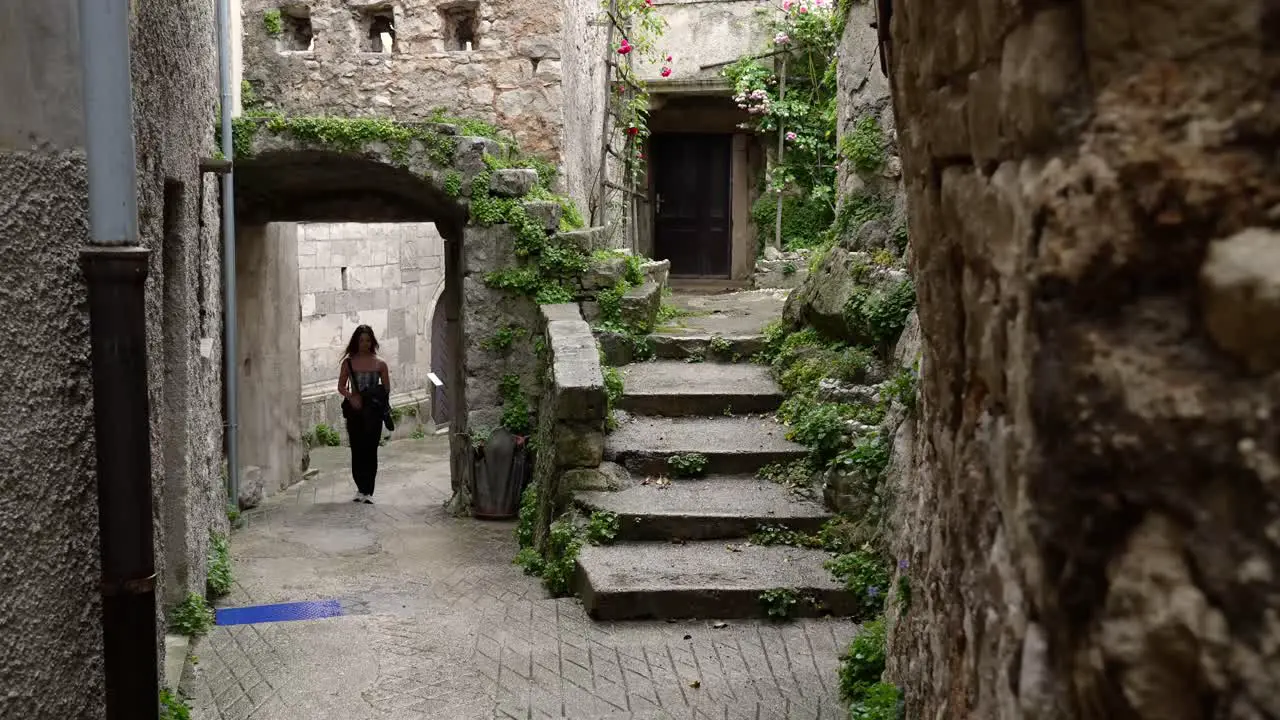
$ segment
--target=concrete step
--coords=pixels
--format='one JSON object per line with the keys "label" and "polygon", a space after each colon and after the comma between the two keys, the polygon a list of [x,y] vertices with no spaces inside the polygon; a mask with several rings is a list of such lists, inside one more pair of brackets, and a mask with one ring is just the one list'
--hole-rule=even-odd
{"label": "concrete step", "polygon": [[816,502],[800,498],[778,484],[752,477],[719,476],[693,480],[673,480],[670,485],[637,485],[618,492],[585,491],[576,493],[575,502],[586,512],[605,511],[619,516],[619,541],[647,541],[739,539],[752,535],[762,525],[778,526],[809,533],[817,532],[831,515]]}
{"label": "concrete step", "polygon": [[803,599],[792,608],[792,616],[851,615],[857,610],[855,598],[822,566],[829,555],[823,551],[782,546],[727,545],[723,542],[708,541],[683,544],[659,543],[625,543],[607,546],[584,546],[578,556],[576,579],[580,596],[589,615],[597,620],[624,620],[703,618],[742,619],[768,616],[760,594],[776,588],[787,588]]}
{"label": "concrete step", "polygon": [[605,458],[621,464],[633,473],[652,476],[670,475],[666,459],[675,454],[699,453],[707,458],[706,475],[750,475],[767,464],[801,459],[807,452],[804,447],[785,438],[786,428],[771,418],[760,416],[666,418],[649,416],[635,416],[622,424],[605,439]]}
{"label": "concrete step", "polygon": [[692,363],[667,360],[634,364],[624,367],[625,391],[619,407],[630,412],[643,415],[681,416],[768,413],[775,411],[784,398],[766,366],[751,364]]}
{"label": "concrete step", "polygon": [[744,334],[722,335],[693,331],[695,332],[657,332],[648,336],[656,358],[663,359],[674,359],[683,360],[693,357],[738,362],[747,362],[757,353],[764,349],[764,336],[760,334]]}

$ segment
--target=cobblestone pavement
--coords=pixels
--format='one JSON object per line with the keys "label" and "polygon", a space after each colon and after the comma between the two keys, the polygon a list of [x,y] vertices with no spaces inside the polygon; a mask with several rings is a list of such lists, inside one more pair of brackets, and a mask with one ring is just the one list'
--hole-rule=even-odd
{"label": "cobblestone pavement", "polygon": [[195,645],[181,683],[198,720],[466,720],[483,718],[662,719],[832,719],[848,716],[836,696],[836,665],[857,627],[842,620],[809,620],[785,624],[734,622],[718,630],[712,622],[595,623],[574,599],[550,599],[538,583],[510,563],[515,549],[511,524],[449,518],[441,508],[449,493],[447,446],[442,437],[392,443],[382,450],[376,506],[352,503],[345,448],[322,448],[312,456],[322,473],[246,514],[245,527],[232,537],[237,586],[222,605],[231,606],[338,598],[349,614],[329,619],[218,627]]}

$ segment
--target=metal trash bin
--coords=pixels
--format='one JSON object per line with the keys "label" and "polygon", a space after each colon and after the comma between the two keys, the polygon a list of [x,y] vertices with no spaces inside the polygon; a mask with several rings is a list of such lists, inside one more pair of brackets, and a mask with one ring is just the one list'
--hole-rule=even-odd
{"label": "metal trash bin", "polygon": [[527,472],[527,451],[524,437],[513,435],[504,428],[498,428],[492,433],[486,442],[476,464],[473,512],[476,518],[486,520],[506,520],[515,518],[518,514],[521,494]]}

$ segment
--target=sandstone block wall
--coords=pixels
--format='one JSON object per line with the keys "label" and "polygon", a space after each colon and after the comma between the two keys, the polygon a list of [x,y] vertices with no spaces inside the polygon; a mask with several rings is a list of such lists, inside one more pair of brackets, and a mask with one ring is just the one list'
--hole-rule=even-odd
{"label": "sandstone block wall", "polygon": [[[76,1],[9,4],[0,13],[0,98],[0,255],[0,372],[11,390],[0,410],[0,468],[0,579],[0,717],[93,719],[103,717],[97,500],[86,294],[77,254],[89,238]],[[190,0],[133,4],[133,68],[141,243],[152,250],[146,302],[157,564],[161,601],[204,590],[210,529],[227,528],[221,477],[221,299],[216,185],[197,173],[198,159],[212,154],[212,120],[216,94],[212,4]]]}
{"label": "sandstone block wall", "polygon": [[304,397],[335,394],[340,358],[355,328],[362,323],[372,326],[381,346],[379,352],[388,363],[396,393],[426,390],[431,364],[431,318],[444,282],[444,241],[433,223],[388,224],[299,224],[298,263],[301,305],[301,371]]}
{"label": "sandstone block wall", "polygon": [[905,689],[907,718],[1280,718],[1280,431],[1274,419],[1280,391],[1276,365],[1258,350],[1270,331],[1246,336],[1227,326],[1229,319],[1274,312],[1280,199],[1280,10],[1265,0],[1131,0],[1126,3],[922,0],[893,3],[893,93],[907,189],[923,351],[919,428],[910,469],[898,490],[894,556],[907,560],[913,602],[891,629],[888,679]]}

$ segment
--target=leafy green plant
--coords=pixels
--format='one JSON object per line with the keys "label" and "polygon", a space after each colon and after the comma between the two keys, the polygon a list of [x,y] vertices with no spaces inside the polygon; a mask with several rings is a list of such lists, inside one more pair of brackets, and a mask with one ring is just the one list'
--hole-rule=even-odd
{"label": "leafy green plant", "polygon": [[514,435],[527,436],[533,428],[533,422],[529,405],[521,388],[519,376],[514,373],[507,373],[501,379],[499,389],[499,395],[502,401],[502,414],[500,424]]}
{"label": "leafy green plant", "polygon": [[883,477],[891,458],[891,449],[888,438],[878,433],[872,436],[859,438],[852,448],[839,452],[832,464],[847,470],[857,470],[873,485]]}
{"label": "leafy green plant", "polygon": [[796,274],[798,271],[798,269],[794,262],[789,261],[784,263],[781,269],[784,276],[790,276]]}
{"label": "leafy green plant", "polygon": [[548,534],[547,545],[541,575],[544,586],[553,596],[560,597],[570,594],[578,554],[584,539],[568,517],[561,517],[551,524]]}
{"label": "leafy green plant", "polygon": [[902,720],[904,716],[904,711],[901,693],[897,687],[889,683],[879,682],[867,689],[860,699],[854,702],[850,708],[850,720]]}
{"label": "leafy green plant", "polygon": [[885,148],[886,142],[884,133],[875,117],[870,115],[865,115],[857,120],[851,132],[843,137],[840,142],[840,154],[852,163],[855,169],[862,173],[872,173],[881,169],[885,162]]}
{"label": "leafy green plant", "polygon": [[586,540],[593,545],[606,545],[611,544],[616,540],[620,527],[619,517],[614,513],[606,511],[594,511],[589,519],[586,528]]}
{"label": "leafy green plant", "polygon": [[233,504],[228,504],[226,512],[229,525],[234,528],[237,527],[241,517],[241,511]]}
{"label": "leafy green plant", "polygon": [[703,453],[685,453],[683,454],[673,454],[667,458],[667,465],[673,476],[680,478],[688,478],[699,477],[706,474],[708,459]]}
{"label": "leafy green plant", "polygon": [[796,490],[810,487],[813,482],[813,471],[805,461],[794,461],[787,463],[775,463],[767,465],[756,472],[758,478],[779,484],[791,490]]}
{"label": "leafy green plant", "polygon": [[904,615],[910,610],[912,599],[912,589],[909,576],[904,573],[899,575],[897,586],[897,596],[898,610],[900,615]]}
{"label": "leafy green plant", "polygon": [[281,11],[277,9],[269,9],[263,13],[263,22],[264,28],[268,35],[274,38],[280,37],[283,32],[283,19]]}
{"label": "leafy green plant", "polygon": [[333,447],[341,446],[341,438],[339,431],[324,423],[321,423],[316,425],[311,434],[319,444],[324,446]]}
{"label": "leafy green plant", "polygon": [[916,407],[918,375],[915,367],[901,367],[886,384],[882,390],[882,400],[885,404],[897,401],[912,411]]}
{"label": "leafy green plant", "polygon": [[914,286],[911,278],[906,278],[888,288],[857,287],[842,311],[849,326],[856,329],[878,344],[887,346],[896,340],[905,326],[907,317],[914,308],[916,300]]}
{"label": "leafy green plant", "polygon": [[602,358],[602,373],[606,391],[607,411],[607,429],[612,430],[616,428],[617,423],[614,413],[616,407],[624,395],[625,387],[623,375],[616,367],[605,365]]}
{"label": "leafy green plant", "polygon": [[516,325],[508,325],[496,331],[482,342],[482,347],[493,352],[504,353],[512,347],[516,340],[520,339],[528,335],[528,331],[524,328]]}
{"label": "leafy green plant", "polygon": [[872,617],[883,611],[890,578],[887,566],[878,555],[868,546],[854,551],[838,555],[826,561],[825,566],[854,596],[858,607],[857,619],[864,619]]}
{"label": "leafy green plant", "polygon": [[799,602],[799,598],[794,590],[789,588],[775,588],[761,592],[759,600],[769,619],[776,621],[786,620],[791,618]]}
{"label": "leafy green plant", "polygon": [[847,701],[855,702],[862,699],[873,686],[879,683],[885,669],[886,641],[885,619],[881,616],[871,621],[864,623],[841,660],[839,671],[839,688],[841,697]]}
{"label": "leafy green plant", "polygon": [[748,539],[754,545],[768,546],[773,545],[785,545],[806,548],[816,548],[821,547],[821,539],[817,536],[781,526],[769,525],[761,525]]}
{"label": "leafy green plant", "polygon": [[709,349],[712,354],[718,356],[728,356],[732,351],[732,343],[722,336],[718,335],[714,335],[709,342]]}
{"label": "leafy green plant", "polygon": [[455,170],[450,170],[445,176],[443,183],[443,187],[446,193],[451,197],[457,197],[461,194],[462,186],[462,174]]}
{"label": "leafy green plant", "polygon": [[159,696],[160,709],[159,720],[191,720],[191,708],[183,698],[168,689],[161,689]]}
{"label": "leafy green plant", "polygon": [[515,531],[518,547],[522,548],[529,548],[533,546],[535,537],[535,526],[538,510],[539,497],[538,499],[539,485],[535,482],[529,484],[522,493],[518,514],[518,523]]}
{"label": "leafy green plant", "polygon": [[168,624],[170,629],[179,634],[191,637],[196,637],[204,635],[213,627],[215,620],[214,612],[203,597],[195,593],[190,593],[184,600],[170,611]]}
{"label": "leafy green plant", "polygon": [[210,552],[208,560],[207,585],[206,589],[209,595],[215,598],[224,596],[230,592],[233,582],[233,577],[229,541],[224,535],[212,534],[210,542]]}

